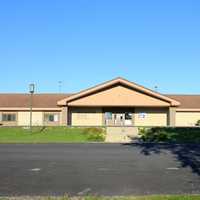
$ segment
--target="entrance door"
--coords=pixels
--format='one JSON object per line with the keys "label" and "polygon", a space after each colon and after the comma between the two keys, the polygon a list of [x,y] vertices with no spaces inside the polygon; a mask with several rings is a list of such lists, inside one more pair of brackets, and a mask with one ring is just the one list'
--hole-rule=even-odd
{"label": "entrance door", "polygon": [[133,125],[132,120],[132,113],[130,112],[105,112],[105,125],[110,126],[129,126]]}
{"label": "entrance door", "polygon": [[124,125],[127,126],[128,126],[132,125],[132,121],[133,123],[132,118],[132,113],[128,112],[125,112],[124,117]]}
{"label": "entrance door", "polygon": [[115,113],[114,116],[114,125],[119,126],[120,126],[124,125],[124,113]]}

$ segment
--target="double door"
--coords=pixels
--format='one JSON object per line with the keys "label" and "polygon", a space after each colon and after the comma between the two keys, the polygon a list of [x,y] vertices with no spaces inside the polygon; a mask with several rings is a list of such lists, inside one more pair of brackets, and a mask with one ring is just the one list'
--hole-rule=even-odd
{"label": "double door", "polygon": [[129,126],[133,125],[133,114],[130,112],[105,112],[105,124],[108,126]]}

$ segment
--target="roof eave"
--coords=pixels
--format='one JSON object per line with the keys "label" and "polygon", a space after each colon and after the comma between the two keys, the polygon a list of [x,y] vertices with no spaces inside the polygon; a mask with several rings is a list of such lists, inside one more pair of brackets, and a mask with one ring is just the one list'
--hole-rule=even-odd
{"label": "roof eave", "polygon": [[66,98],[57,102],[57,105],[62,106],[66,106],[67,104],[67,102],[72,101],[76,99],[80,98],[83,96],[90,94],[94,92],[108,87],[116,84],[119,83],[126,85],[133,88],[141,91],[147,94],[155,97],[167,102],[172,106],[180,106],[180,102],[177,101],[159,93],[134,83],[122,78],[117,78],[112,80],[98,85],[88,89],[81,91],[80,92]]}

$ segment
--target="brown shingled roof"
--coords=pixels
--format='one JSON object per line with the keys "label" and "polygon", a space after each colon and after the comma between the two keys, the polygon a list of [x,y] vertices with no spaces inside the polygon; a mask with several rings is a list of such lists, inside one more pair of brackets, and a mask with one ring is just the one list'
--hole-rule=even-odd
{"label": "brown shingled roof", "polygon": [[164,95],[167,96],[180,102],[182,104],[178,107],[180,108],[191,109],[200,109],[200,95]]}
{"label": "brown shingled roof", "polygon": [[[30,95],[28,94],[0,94],[0,107],[9,107],[7,108],[17,107],[26,108],[30,106]],[[72,94],[34,94],[33,97],[33,107],[38,108],[56,108],[57,106],[57,101],[58,101],[67,97],[71,95]]]}
{"label": "brown shingled roof", "polygon": [[[24,108],[28,108],[30,105],[30,95],[28,94],[0,94],[0,107],[5,108],[19,107]],[[72,95],[73,94],[34,94],[33,97],[33,107],[38,108],[56,108],[57,106],[57,102]],[[180,108],[191,109],[200,109],[200,95],[164,95],[175,100],[181,103],[182,104],[178,107]]]}

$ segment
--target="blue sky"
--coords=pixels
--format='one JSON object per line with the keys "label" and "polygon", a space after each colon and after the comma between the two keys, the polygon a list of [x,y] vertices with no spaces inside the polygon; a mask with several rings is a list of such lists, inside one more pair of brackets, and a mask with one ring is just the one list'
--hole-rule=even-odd
{"label": "blue sky", "polygon": [[0,6],[0,92],[27,92],[27,85],[31,82],[35,82],[37,86],[37,92],[59,92],[58,81],[62,81],[62,92],[74,92],[114,78],[120,76],[153,89],[155,85],[158,85],[158,91],[164,93],[200,93],[200,0],[169,0],[165,1],[155,0],[142,0],[138,1],[130,0],[30,0],[1,0]]}

